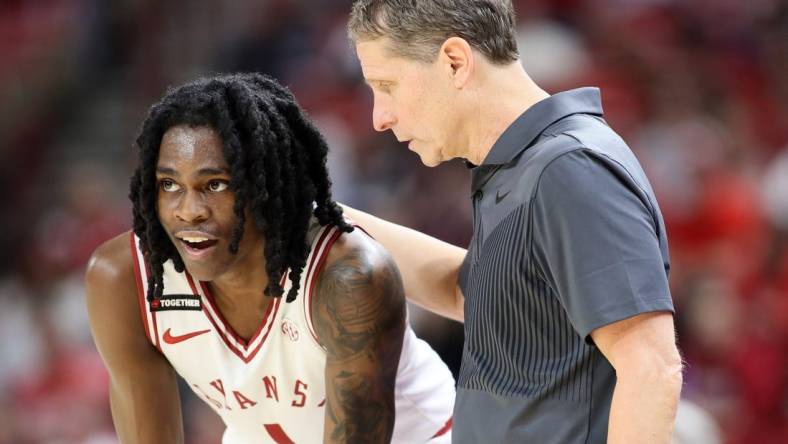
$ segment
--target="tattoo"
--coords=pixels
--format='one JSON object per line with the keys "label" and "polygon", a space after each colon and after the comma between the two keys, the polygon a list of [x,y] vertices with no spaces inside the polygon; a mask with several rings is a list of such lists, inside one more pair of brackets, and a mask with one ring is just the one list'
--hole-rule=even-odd
{"label": "tattoo", "polygon": [[318,278],[312,311],[315,328],[322,343],[327,350],[326,379],[326,438],[332,442],[388,442],[391,438],[394,422],[394,387],[405,326],[405,308],[404,291],[399,273],[391,258],[372,249],[358,247],[335,261],[322,272]]}
{"label": "tattoo", "polygon": [[370,379],[356,372],[341,371],[333,377],[330,385],[333,389],[333,399],[327,403],[327,416],[331,421],[333,430],[331,431],[330,436],[332,442],[370,442],[376,437],[386,436],[387,431],[384,426],[390,421],[393,427],[393,415],[388,416],[386,410],[377,399],[373,399],[374,388]]}

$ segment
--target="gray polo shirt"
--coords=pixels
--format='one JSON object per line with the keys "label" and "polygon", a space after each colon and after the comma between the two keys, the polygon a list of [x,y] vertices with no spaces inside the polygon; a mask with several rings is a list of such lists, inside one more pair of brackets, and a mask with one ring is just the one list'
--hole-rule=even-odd
{"label": "gray polo shirt", "polygon": [[649,311],[674,311],[668,287],[669,260],[665,227],[654,193],[640,165],[626,143],[603,121],[599,89],[583,88],[553,95],[531,107],[503,133],[483,162],[472,171],[474,234],[460,273],[460,286],[465,297],[465,342],[454,417],[453,443],[605,443],[610,406],[615,380],[614,369],[592,342],[590,334],[596,328]]}

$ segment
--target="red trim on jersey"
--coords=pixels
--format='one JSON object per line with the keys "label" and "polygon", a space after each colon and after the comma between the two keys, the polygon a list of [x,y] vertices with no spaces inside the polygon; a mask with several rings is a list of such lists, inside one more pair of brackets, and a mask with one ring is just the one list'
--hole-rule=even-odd
{"label": "red trim on jersey", "polygon": [[155,312],[151,312],[152,316],[152,321],[154,332],[154,333],[156,340],[155,347],[161,352],[162,352],[161,347],[156,317],[156,312],[154,311]]}
{"label": "red trim on jersey", "polygon": [[266,323],[268,315],[270,312],[273,304],[269,304],[262,321],[262,325],[258,329],[257,333],[251,337],[249,342],[239,336],[225,319],[218,307],[212,294],[205,283],[200,280],[199,284],[219,322],[223,325],[226,332],[231,336],[245,349],[249,346],[248,345],[255,337]]}
{"label": "red trim on jersey", "polygon": [[[157,318],[157,314],[155,311],[151,311],[151,321],[153,329],[153,337],[156,339],[154,344],[157,349],[162,352],[160,339],[158,331]],[[147,259],[143,255],[143,260],[147,275],[150,276],[152,273]]]}
{"label": "red trim on jersey", "polygon": [[213,326],[219,336],[232,352],[245,362],[247,362],[244,356],[242,351],[235,346],[227,337],[223,332],[222,328],[218,325],[214,318],[207,310],[207,308],[203,307],[203,311],[209,321]]}
{"label": "red trim on jersey", "polygon": [[[311,281],[313,269],[316,262],[322,245],[331,230],[330,225],[322,228],[323,229],[318,240],[315,245],[311,253],[311,258],[307,270],[306,276],[304,281],[305,285],[309,284]],[[304,301],[304,317],[307,322],[307,326],[310,333],[317,343],[319,343],[312,327],[311,316],[311,312],[308,312],[308,305],[306,301]],[[308,297],[309,292],[304,289],[305,293],[304,297]]]}
{"label": "red trim on jersey", "polygon": [[[262,347],[272,329],[281,302],[281,298],[275,298],[269,305],[257,333],[248,341],[241,338],[223,316],[217,305],[216,305],[208,287],[205,282],[200,281],[199,284],[206,301],[210,304],[215,316],[203,304],[203,312],[228,348],[245,363],[249,363],[256,355]],[[198,295],[200,294],[197,289],[194,280],[188,272],[185,272],[186,277],[193,292]],[[265,332],[260,340],[258,345],[252,350],[248,350],[249,346],[256,341],[257,337],[262,333],[266,326],[270,327]],[[240,350],[227,336],[225,331],[244,348]],[[287,277],[284,275],[283,280]]]}
{"label": "red trim on jersey", "polygon": [[[161,352],[161,348],[160,339],[158,332],[157,318],[157,314],[155,311],[151,311],[151,321],[153,329],[153,338],[155,338],[155,342],[154,344],[157,349]],[[143,255],[143,264],[145,268],[147,277],[152,274],[151,270],[150,265],[145,257]]]}
{"label": "red trim on jersey", "polygon": [[[341,230],[336,230],[332,236],[326,241],[326,245],[315,267],[310,285],[306,295],[307,300],[305,302],[306,309],[311,314],[313,297],[312,296],[316,281],[318,275],[322,269],[333,245],[343,233]],[[310,322],[308,325],[310,332],[318,343],[322,345],[322,344],[317,337],[315,332],[313,332],[313,327]]]}
{"label": "red trim on jersey", "polygon": [[138,256],[137,246],[135,240],[135,236],[133,232],[130,232],[130,244],[131,252],[134,264],[134,272],[138,296],[138,303],[140,310],[140,314],[144,327],[145,334],[151,344],[155,345],[150,333],[146,314],[147,306],[147,301],[146,296],[144,293],[144,288]]}
{"label": "red trim on jersey", "polygon": [[447,433],[448,433],[448,431],[452,429],[453,422],[451,417],[450,417],[442,428],[434,435],[429,439],[433,439],[441,436]]}
{"label": "red trim on jersey", "polygon": [[296,444],[287,436],[280,424],[265,424],[264,427],[273,440],[278,444]]}
{"label": "red trim on jersey", "polygon": [[[216,322],[206,306],[206,304],[203,304],[203,313],[212,325],[219,336],[231,351],[243,360],[245,359],[242,352],[231,342],[227,338],[223,333],[222,329]],[[200,292],[198,291],[193,279],[188,271],[184,271],[188,283],[190,287],[195,295],[200,295]],[[207,301],[207,297],[202,299]]]}
{"label": "red trim on jersey", "polygon": [[195,296],[199,296],[200,294],[197,289],[193,279],[188,271],[184,270],[184,275],[186,276],[187,280],[188,283],[192,291]]}
{"label": "red trim on jersey", "polygon": [[[211,295],[207,286],[204,282],[200,282],[202,288],[206,295],[211,297],[210,303],[224,324],[237,340],[241,341],[241,343],[247,351],[249,346],[254,342],[264,329],[266,325],[270,325],[269,330],[265,333],[257,347],[249,354],[248,360],[244,360],[248,363],[255,355],[265,341],[272,328],[281,301],[281,297],[275,298],[269,305],[261,323],[258,329],[252,337],[247,341],[243,340],[234,330],[229,323],[225,321],[217,306],[213,304],[213,296]],[[280,278],[280,286],[284,287],[289,271]],[[269,316],[272,310],[272,305],[274,313],[269,324]]]}
{"label": "red trim on jersey", "polygon": [[289,268],[287,272],[283,274],[282,278],[280,280],[280,286],[284,288],[285,284],[290,272]]}
{"label": "red trim on jersey", "polygon": [[324,227],[319,239],[315,245],[311,259],[309,264],[307,268],[306,278],[305,282],[308,281],[313,269],[313,267],[317,258],[320,247],[327,236],[331,230],[331,227]]}
{"label": "red trim on jersey", "polygon": [[270,310],[270,305],[274,305],[274,311],[273,318],[269,325],[268,329],[260,341],[258,345],[248,356],[248,358],[242,358],[245,363],[249,363],[254,357],[262,347],[266,340],[269,334],[273,328],[275,318],[278,311],[279,306],[281,302],[281,297],[275,299],[269,306],[269,312]]}
{"label": "red trim on jersey", "polygon": [[356,222],[351,222],[350,225],[361,230],[363,232],[369,237],[374,240],[376,239],[365,229],[361,226],[355,223]]}
{"label": "red trim on jersey", "polygon": [[226,320],[215,302],[215,300],[208,287],[205,283],[201,281],[200,285],[210,304],[219,319],[225,327],[228,332],[242,345],[245,350],[255,341],[269,322],[269,316],[271,313],[275,304],[280,298],[275,298],[268,306],[260,325],[257,330],[249,340],[243,339],[232,327]]}

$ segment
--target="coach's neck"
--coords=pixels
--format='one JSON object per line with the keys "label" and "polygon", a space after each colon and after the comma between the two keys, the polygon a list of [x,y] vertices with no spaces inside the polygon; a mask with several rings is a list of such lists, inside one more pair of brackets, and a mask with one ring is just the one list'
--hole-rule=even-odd
{"label": "coach's neck", "polygon": [[525,71],[519,60],[506,65],[495,65],[481,57],[474,64],[474,73],[466,93],[467,104],[466,108],[467,136],[466,159],[476,165],[481,165],[495,143],[509,126],[531,106],[550,95],[540,88]]}

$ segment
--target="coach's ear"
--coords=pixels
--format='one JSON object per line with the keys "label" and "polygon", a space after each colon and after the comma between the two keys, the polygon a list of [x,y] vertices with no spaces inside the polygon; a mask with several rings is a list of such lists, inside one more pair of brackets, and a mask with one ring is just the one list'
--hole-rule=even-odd
{"label": "coach's ear", "polygon": [[445,72],[449,75],[455,87],[461,89],[467,84],[473,72],[474,66],[474,56],[473,51],[470,45],[465,39],[458,37],[450,37],[442,45],[439,52],[438,63],[442,64],[445,68]]}

